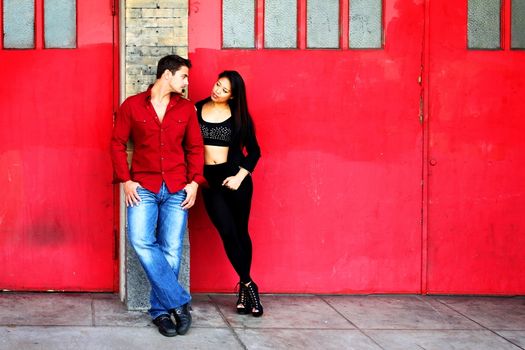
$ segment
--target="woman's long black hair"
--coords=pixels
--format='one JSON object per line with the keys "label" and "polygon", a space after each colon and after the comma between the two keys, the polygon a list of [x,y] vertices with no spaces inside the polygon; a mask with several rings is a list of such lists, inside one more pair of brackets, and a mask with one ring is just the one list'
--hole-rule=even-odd
{"label": "woman's long black hair", "polygon": [[222,78],[226,78],[230,81],[232,98],[228,100],[228,102],[234,121],[234,129],[233,138],[234,142],[240,143],[241,147],[244,146],[247,137],[250,130],[250,125],[253,129],[253,122],[247,106],[246,90],[244,81],[240,74],[236,71],[230,70],[226,70],[219,74],[218,79]]}

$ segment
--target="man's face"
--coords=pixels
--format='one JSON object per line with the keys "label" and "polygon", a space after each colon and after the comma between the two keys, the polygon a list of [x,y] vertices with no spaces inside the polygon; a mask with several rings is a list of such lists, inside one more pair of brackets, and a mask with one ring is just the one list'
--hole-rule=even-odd
{"label": "man's face", "polygon": [[173,92],[181,94],[183,93],[184,89],[188,86],[189,82],[188,77],[189,79],[189,68],[185,66],[182,66],[182,67],[178,69],[175,73],[176,74],[171,74],[170,85],[171,88]]}

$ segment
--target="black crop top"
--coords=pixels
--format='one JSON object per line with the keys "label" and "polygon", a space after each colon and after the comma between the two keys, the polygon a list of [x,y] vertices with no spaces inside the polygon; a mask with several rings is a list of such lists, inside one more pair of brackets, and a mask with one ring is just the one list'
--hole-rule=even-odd
{"label": "black crop top", "polygon": [[201,108],[197,108],[197,113],[203,139],[204,145],[210,145],[227,147],[231,146],[232,140],[232,117],[230,117],[224,121],[219,123],[208,122],[202,119],[202,105]]}
{"label": "black crop top", "polygon": [[[261,156],[261,151],[258,144],[252,119],[247,117],[247,122],[246,129],[247,133],[243,143],[241,144],[239,135],[234,131],[235,125],[234,119],[231,116],[226,122],[230,123],[229,128],[233,129],[230,146],[228,150],[228,163],[229,163],[235,166],[239,166],[249,171],[250,173],[253,172]],[[202,117],[201,113],[203,105],[211,99],[209,97],[196,103],[197,114],[199,122],[203,125],[209,126],[217,126],[217,124],[212,123],[208,124],[202,121]]]}

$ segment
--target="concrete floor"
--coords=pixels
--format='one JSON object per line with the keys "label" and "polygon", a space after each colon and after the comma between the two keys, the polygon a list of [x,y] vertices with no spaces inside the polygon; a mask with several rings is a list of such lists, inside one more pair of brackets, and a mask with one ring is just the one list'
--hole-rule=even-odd
{"label": "concrete floor", "polygon": [[261,318],[238,315],[232,309],[236,298],[232,295],[219,295],[195,294],[193,304],[193,327],[187,335],[168,338],[161,336],[146,314],[126,311],[115,294],[90,294],[0,293],[0,349],[76,349],[211,349],[215,350],[230,349],[430,349],[440,350],[453,349],[525,349],[525,297],[464,297],[397,295],[349,296],[295,295],[262,295],[266,314]]}

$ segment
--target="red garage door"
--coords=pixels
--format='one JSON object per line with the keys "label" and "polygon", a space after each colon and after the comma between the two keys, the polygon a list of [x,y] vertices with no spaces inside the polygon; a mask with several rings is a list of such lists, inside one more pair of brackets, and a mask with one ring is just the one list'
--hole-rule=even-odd
{"label": "red garage door", "polygon": [[[424,1],[287,1],[191,1],[189,22],[190,58],[194,65],[191,75],[190,96],[194,101],[208,95],[217,73],[225,69],[237,69],[247,82],[249,102],[262,148],[262,157],[254,175],[254,198],[250,228],[254,243],[253,276],[265,291],[347,293],[396,292],[417,293],[421,291],[421,207],[422,127],[420,121],[420,76],[423,45]],[[191,216],[192,248],[192,290],[197,291],[231,291],[236,281],[217,235],[207,219],[201,202]]]}
{"label": "red garage door", "polygon": [[428,170],[429,174],[428,257],[428,293],[524,294],[525,290],[525,278],[523,272],[525,268],[525,216],[523,212],[525,207],[524,185],[525,173],[525,120],[523,116],[523,106],[525,99],[525,6],[521,1],[467,1],[458,3],[453,1],[430,1],[429,110],[429,149]]}
{"label": "red garage door", "polygon": [[115,91],[115,37],[113,32],[115,19],[109,0],[58,1],[54,0],[3,0],[0,15],[3,40],[0,44],[0,182],[2,193],[0,208],[0,289],[25,290],[114,291],[115,265],[114,209],[111,164],[108,155],[108,144],[111,131]]}

